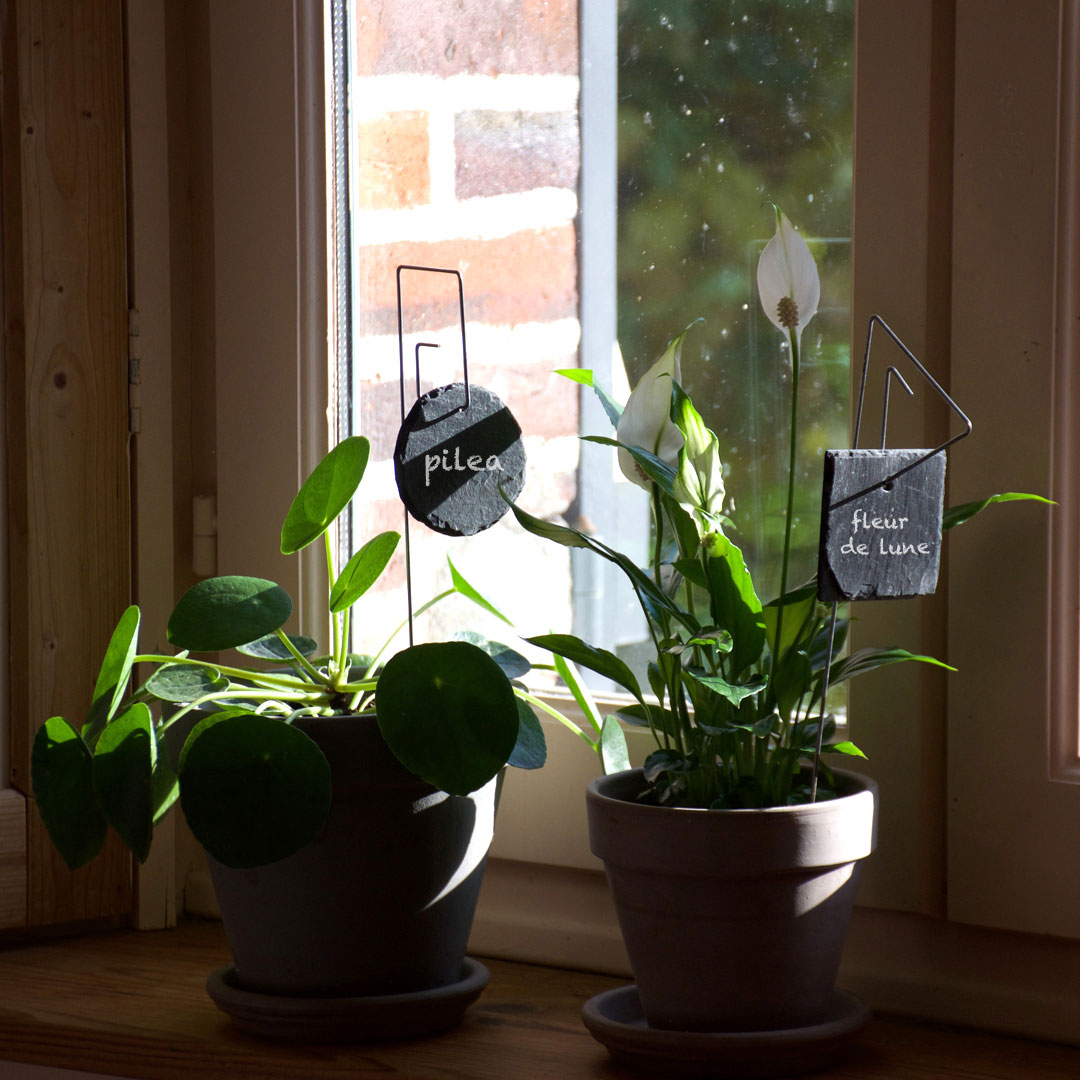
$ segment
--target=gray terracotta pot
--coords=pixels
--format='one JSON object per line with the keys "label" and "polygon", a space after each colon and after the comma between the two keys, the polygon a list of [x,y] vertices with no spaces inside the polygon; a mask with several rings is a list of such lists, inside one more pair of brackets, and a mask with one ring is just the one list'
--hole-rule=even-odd
{"label": "gray terracotta pot", "polygon": [[647,806],[635,800],[645,786],[640,768],[593,780],[586,793],[592,851],[603,860],[648,1026],[678,1031],[745,1032],[796,1028],[822,1022],[831,1003],[862,861],[876,847],[876,784],[854,773],[835,771],[845,796],[811,805],[753,810],[695,810]]}
{"label": "gray terracotta pot", "polygon": [[449,985],[461,979],[465,952],[493,827],[496,780],[468,797],[446,796],[407,771],[387,749],[373,717],[300,718],[295,723],[314,739],[329,759],[334,790],[329,820],[309,847],[281,861],[255,869],[236,870],[208,860],[235,966],[237,985],[248,991],[297,996],[359,996],[403,994]]}

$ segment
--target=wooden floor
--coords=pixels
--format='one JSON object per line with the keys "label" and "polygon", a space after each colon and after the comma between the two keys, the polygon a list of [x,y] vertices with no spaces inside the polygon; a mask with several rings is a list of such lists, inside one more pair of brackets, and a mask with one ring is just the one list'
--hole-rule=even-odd
{"label": "wooden floor", "polygon": [[[265,1080],[335,1077],[412,1080],[608,1080],[633,1076],[610,1062],[604,1049],[580,1026],[579,1010],[585,999],[621,981],[600,976],[490,960],[491,984],[457,1032],[419,1042],[349,1048],[276,1046],[239,1033],[208,999],[203,988],[206,974],[229,959],[221,927],[212,923],[190,923],[175,931],[144,933],[128,931],[0,951],[0,1059],[142,1078],[226,1077]],[[1075,1080],[1080,1077],[1080,1049],[1028,1042],[880,1017],[873,1020],[846,1062],[818,1075],[826,1080]]]}

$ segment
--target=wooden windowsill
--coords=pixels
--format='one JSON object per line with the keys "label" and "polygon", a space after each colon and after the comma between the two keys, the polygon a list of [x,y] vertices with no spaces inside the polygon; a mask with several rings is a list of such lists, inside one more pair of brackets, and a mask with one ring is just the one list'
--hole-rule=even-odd
{"label": "wooden windowsill", "polygon": [[[493,960],[491,984],[456,1032],[415,1042],[351,1047],[277,1045],[238,1033],[205,995],[205,975],[229,960],[221,925],[191,921],[172,931],[121,931],[0,951],[0,1059],[143,1078],[258,1077],[262,1080],[293,1080],[297,1077],[407,1077],[411,1080],[506,1080],[609,1080],[632,1075],[615,1066],[579,1022],[580,1005],[590,996],[623,981],[609,977]],[[819,1075],[824,1080],[914,1080],[957,1075],[972,1080],[1066,1080],[1080,1073],[1080,1050],[879,1017],[872,1022],[845,1063]]]}

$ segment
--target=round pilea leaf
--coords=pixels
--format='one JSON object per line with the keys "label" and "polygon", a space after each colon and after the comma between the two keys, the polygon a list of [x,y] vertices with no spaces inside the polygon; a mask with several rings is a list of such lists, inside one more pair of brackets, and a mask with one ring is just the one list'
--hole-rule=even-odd
{"label": "round pilea leaf", "polygon": [[532,665],[524,656],[502,643],[490,640],[476,631],[463,630],[454,633],[453,640],[468,642],[476,646],[493,658],[507,677],[512,680],[524,677],[531,669]]}
{"label": "round pilea leaf", "polygon": [[[295,658],[275,632],[236,647],[237,651],[250,657],[277,662],[294,663]],[[310,657],[319,649],[316,640],[304,635],[288,634],[289,640],[301,655]]]}
{"label": "round pilea leaf", "polygon": [[280,548],[283,554],[292,554],[302,549],[319,537],[350,502],[362,478],[368,461],[370,446],[368,440],[361,436],[351,436],[338,443],[315,468],[293,500],[282,528]]}
{"label": "round pilea leaf", "polygon": [[169,641],[181,648],[196,652],[218,651],[250,643],[281,627],[292,612],[292,602],[287,592],[275,583],[264,579],[244,576],[226,576],[207,579],[198,583],[185,593],[175,607],[168,623],[167,634]]}
{"label": "round pilea leaf", "polygon": [[126,709],[105,728],[95,747],[92,771],[93,786],[99,803],[108,821],[138,860],[143,863],[148,856],[152,840],[154,809],[152,791],[152,775],[157,756],[157,749],[150,710],[145,703],[138,702]]}
{"label": "round pilea leaf", "polygon": [[520,427],[506,405],[493,392],[470,384],[468,408],[464,383],[455,383],[429,391],[418,399],[401,426],[394,452],[395,477],[401,499],[413,517],[437,532],[455,536],[472,535],[497,523],[524,486],[525,454]]}
{"label": "round pilea leaf", "polygon": [[525,770],[537,769],[545,765],[547,754],[546,741],[542,726],[532,709],[528,704],[515,696],[519,717],[519,728],[517,742],[506,764]]}
{"label": "round pilea leaf", "polygon": [[95,796],[92,777],[93,761],[91,752],[78,731],[65,718],[57,716],[47,720],[36,732],[31,755],[31,775],[35,804],[52,841],[69,869],[76,869],[88,863],[101,850],[107,830],[107,822]]}
{"label": "round pilea leaf", "polygon": [[148,691],[160,700],[181,703],[191,702],[213,691],[226,689],[230,682],[214,669],[199,667],[187,664],[166,664],[157,669],[145,684]]}
{"label": "round pilea leaf", "polygon": [[403,765],[429,783],[449,793],[462,796],[483,786],[506,762],[516,746],[520,719],[512,687],[497,663],[482,650],[466,642],[452,641],[414,646],[392,657],[380,675],[375,703],[380,729],[388,746]]}
{"label": "round pilea leaf", "polygon": [[180,756],[180,803],[191,830],[209,854],[228,867],[241,868],[259,866],[285,858],[311,843],[322,827],[329,812],[331,797],[331,769],[320,748],[303,732],[275,718],[236,710],[227,710],[203,719],[191,732]]}

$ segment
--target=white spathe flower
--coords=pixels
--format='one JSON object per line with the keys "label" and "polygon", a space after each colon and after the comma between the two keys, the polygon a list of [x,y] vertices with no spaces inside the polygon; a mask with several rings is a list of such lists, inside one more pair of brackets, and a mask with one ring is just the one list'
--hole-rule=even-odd
{"label": "white spathe flower", "polygon": [[719,527],[725,495],[725,489],[717,437],[706,425],[688,397],[680,393],[677,408],[678,423],[686,441],[679,455],[679,462],[673,487],[676,500],[691,516],[697,526],[699,537]]}
{"label": "white spathe flower", "polygon": [[[679,454],[684,442],[683,436],[671,418],[672,380],[680,381],[679,361],[682,339],[681,335],[668,346],[664,354],[642,377],[630,395],[618,424],[616,435],[619,443],[645,449],[673,467],[677,465]],[[651,490],[652,481],[641,469],[628,451],[620,447],[618,451],[618,460],[621,471],[631,481],[646,490]]]}
{"label": "white spathe flower", "polygon": [[820,282],[816,264],[805,241],[786,216],[777,208],[777,225],[775,234],[765,247],[760,257],[757,272],[758,290],[764,312],[771,322],[784,333],[794,328],[797,337],[817,312],[820,296]]}

